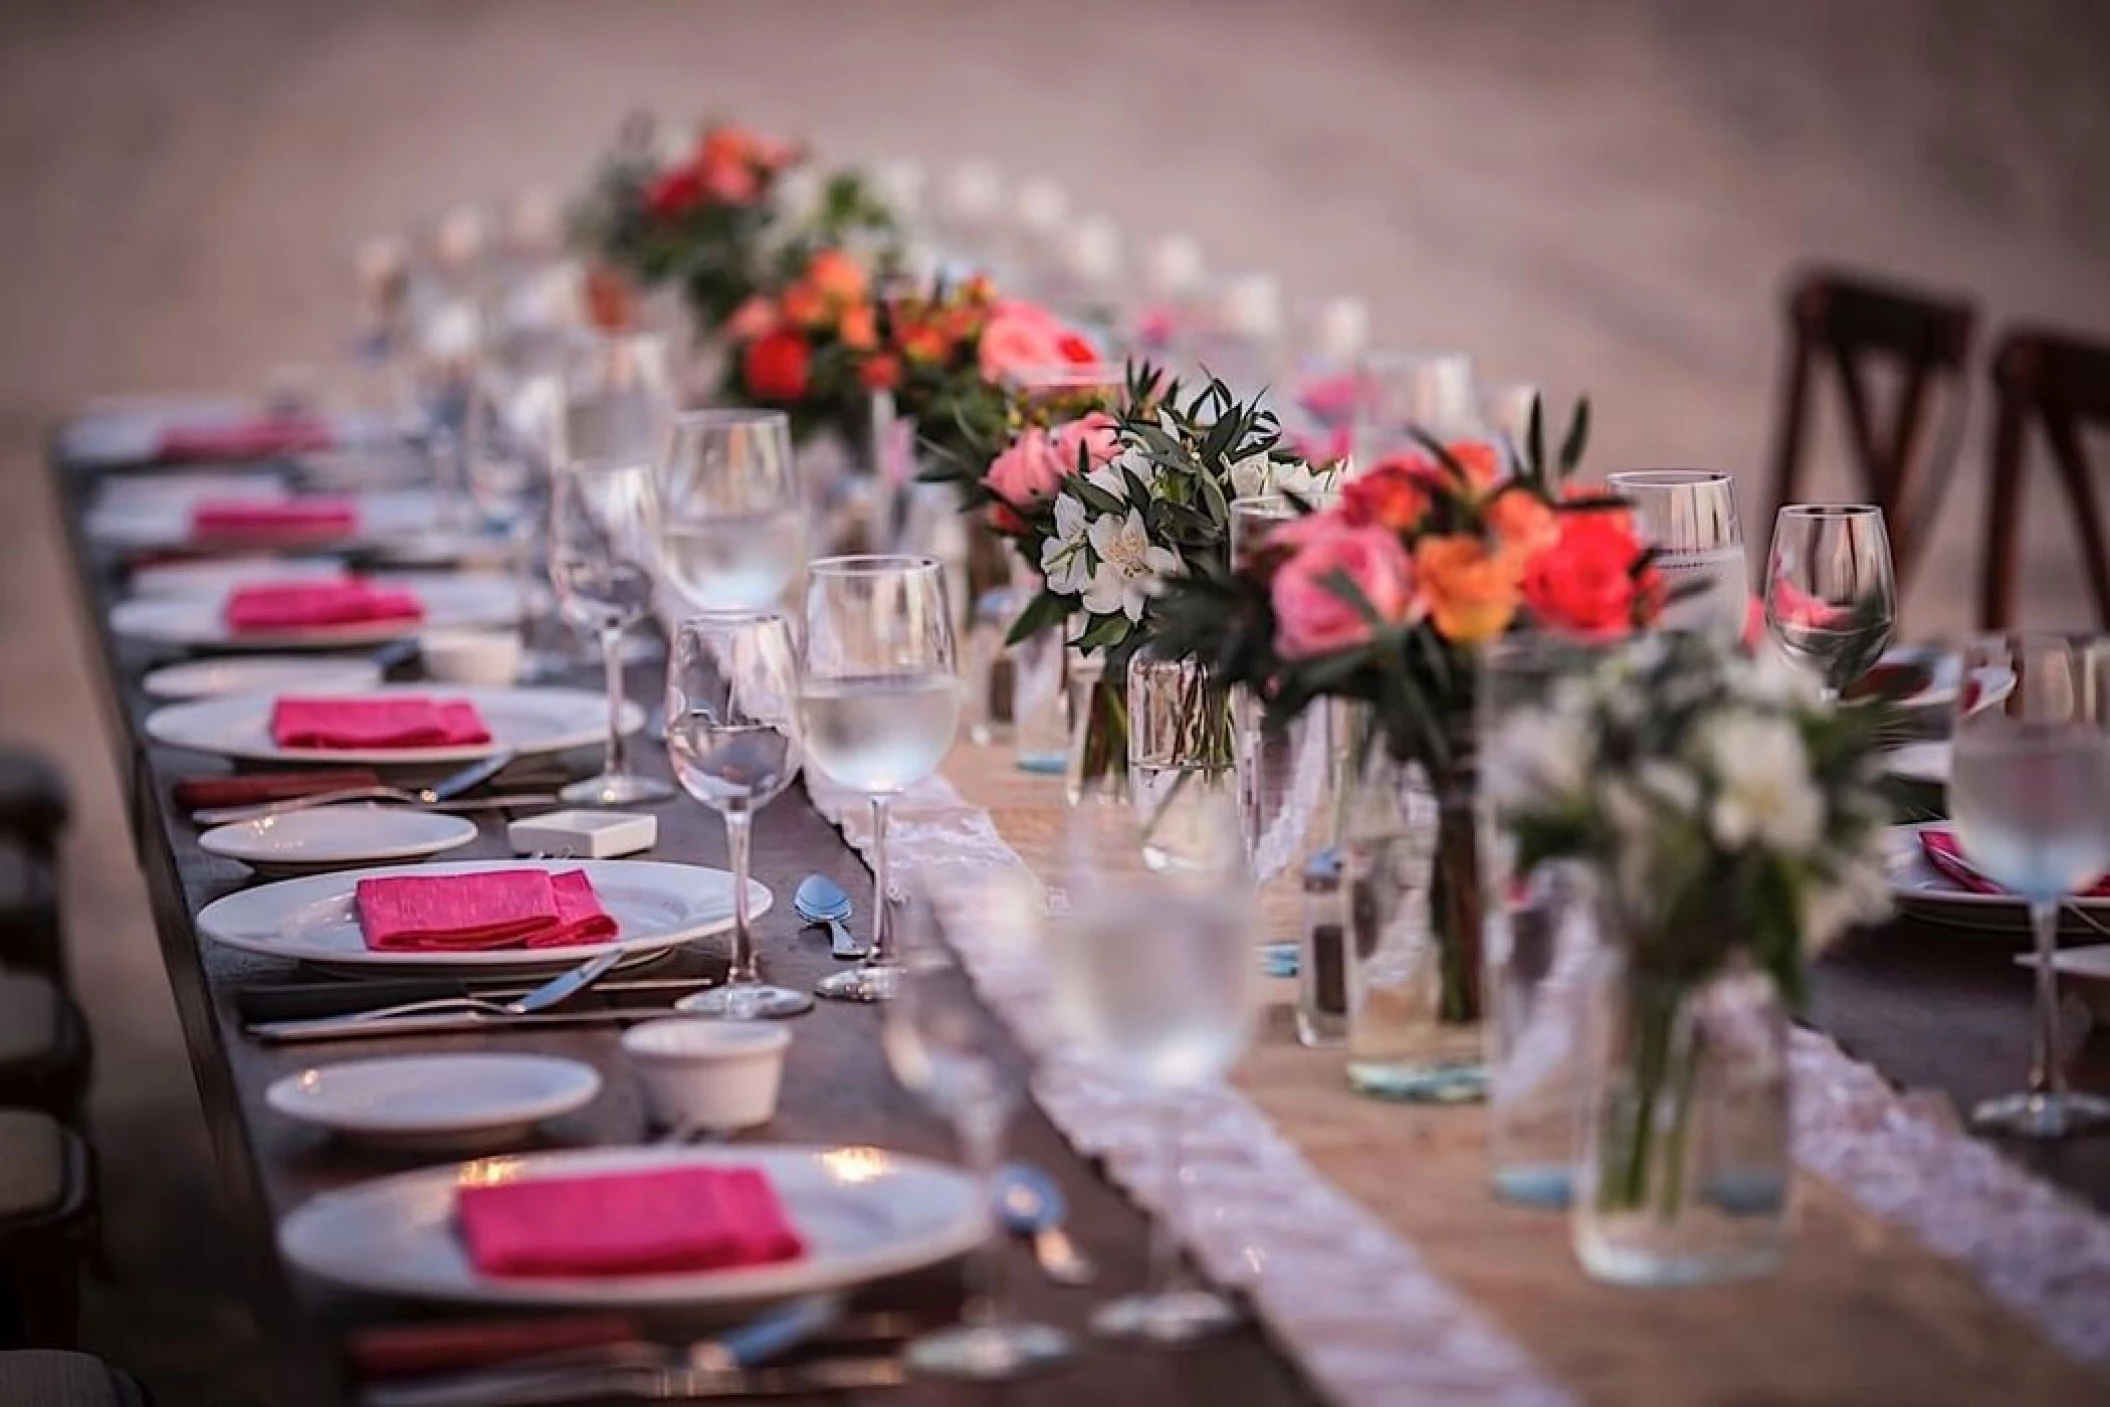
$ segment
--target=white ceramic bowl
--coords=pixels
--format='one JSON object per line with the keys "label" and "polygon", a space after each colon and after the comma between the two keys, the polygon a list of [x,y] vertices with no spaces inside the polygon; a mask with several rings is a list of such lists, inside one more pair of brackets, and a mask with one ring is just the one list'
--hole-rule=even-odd
{"label": "white ceramic bowl", "polygon": [[425,632],[419,639],[424,672],[435,681],[453,684],[493,686],[511,685],[519,676],[524,646],[519,631],[495,630],[444,629]]}
{"label": "white ceramic bowl", "polygon": [[632,1025],[620,1040],[643,1085],[648,1110],[657,1123],[669,1129],[729,1132],[767,1123],[775,1113],[791,1032],[782,1025],[678,1017]]}

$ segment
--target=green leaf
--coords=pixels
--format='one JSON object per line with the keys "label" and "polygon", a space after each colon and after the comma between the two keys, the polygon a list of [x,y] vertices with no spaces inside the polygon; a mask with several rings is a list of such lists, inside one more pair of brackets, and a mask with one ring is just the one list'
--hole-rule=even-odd
{"label": "green leaf", "polygon": [[1064,486],[1062,492],[1076,497],[1096,513],[1125,515],[1128,507],[1119,497],[1083,479],[1071,479]]}
{"label": "green leaf", "polygon": [[1074,643],[1081,651],[1110,648],[1128,638],[1135,626],[1124,613],[1095,617],[1088,628]]}
{"label": "green leaf", "polygon": [[1014,622],[1007,633],[1005,641],[1006,646],[1015,646],[1051,628],[1059,627],[1067,618],[1072,608],[1071,598],[1059,596],[1044,588],[1038,593]]}
{"label": "green leaf", "polygon": [[1542,406],[1541,398],[1535,391],[1532,397],[1527,423],[1525,464],[1530,476],[1543,481],[1545,467]]}
{"label": "green leaf", "polygon": [[1589,399],[1585,397],[1578,401],[1572,416],[1569,428],[1560,450],[1560,472],[1563,477],[1573,473],[1581,463],[1587,442],[1591,420],[1591,409]]}

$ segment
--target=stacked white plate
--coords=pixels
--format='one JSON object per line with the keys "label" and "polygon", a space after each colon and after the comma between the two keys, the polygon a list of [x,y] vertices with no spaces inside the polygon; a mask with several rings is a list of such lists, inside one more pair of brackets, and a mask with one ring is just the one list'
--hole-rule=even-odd
{"label": "stacked white plate", "polygon": [[[144,729],[154,741],[186,750],[242,760],[291,764],[335,763],[413,769],[466,763],[504,752],[543,754],[591,746],[606,738],[608,711],[604,695],[581,690],[554,688],[494,688],[424,683],[384,686],[366,693],[410,695],[473,702],[492,737],[489,742],[441,747],[374,749],[281,748],[271,737],[270,720],[276,695],[268,692],[244,692],[167,706],[148,715]],[[627,734],[642,726],[643,711],[626,702],[620,725]]]}
{"label": "stacked white plate", "polygon": [[429,628],[513,625],[520,617],[520,599],[517,584],[496,575],[405,574],[377,579],[377,584],[409,590],[417,596],[424,613],[418,618],[235,632],[224,621],[228,592],[135,598],[118,604],[111,611],[111,629],[120,636],[193,649],[242,650],[334,649],[377,645],[414,636]]}

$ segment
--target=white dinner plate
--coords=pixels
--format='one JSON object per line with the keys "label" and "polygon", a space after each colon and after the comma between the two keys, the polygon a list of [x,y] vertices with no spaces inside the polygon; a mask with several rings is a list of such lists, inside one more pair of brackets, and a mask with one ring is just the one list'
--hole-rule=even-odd
{"label": "white dinner plate", "polygon": [[[150,712],[144,724],[149,737],[171,747],[244,760],[287,763],[337,763],[406,768],[470,762],[505,751],[534,754],[566,751],[602,742],[607,732],[607,701],[600,693],[551,687],[501,688],[424,683],[381,686],[368,694],[405,694],[474,702],[491,736],[490,742],[442,747],[387,749],[281,748],[269,733],[274,694],[243,693],[170,705]],[[643,723],[643,711],[634,703],[624,704],[622,730],[634,733]]]}
{"label": "white dinner plate", "polygon": [[264,874],[274,875],[425,859],[469,844],[479,834],[477,824],[465,818],[395,806],[320,806],[214,828],[199,836],[199,845],[209,853],[239,861]]}
{"label": "white dinner plate", "polygon": [[414,636],[428,628],[509,625],[520,619],[520,600],[517,585],[499,575],[407,575],[374,579],[379,586],[407,589],[417,596],[424,613],[418,618],[237,632],[230,629],[224,618],[226,594],[129,599],[111,610],[111,629],[120,636],[193,649],[244,650],[329,649],[377,645]]}
{"label": "white dinner plate", "polygon": [[595,1069],[575,1060],[527,1054],[453,1054],[362,1059],[308,1067],[274,1081],[265,1092],[266,1104],[287,1117],[352,1137],[426,1148],[487,1147],[526,1136],[538,1122],[575,1110],[592,1101],[602,1086]]}
{"label": "white dinner plate", "polygon": [[142,687],[152,698],[174,701],[208,698],[232,693],[265,691],[328,694],[367,692],[380,684],[384,673],[381,666],[365,658],[336,658],[320,655],[281,655],[253,654],[191,660],[153,670],[143,677]]}
{"label": "white dinner plate", "polygon": [[[550,970],[570,966],[613,947],[636,960],[732,927],[733,881],[727,871],[651,860],[499,860],[435,862],[419,869],[421,876],[527,869],[584,872],[618,931],[612,940],[566,946],[461,952],[376,952],[366,947],[353,898],[361,878],[401,874],[389,866],[338,871],[261,885],[217,899],[198,914],[197,927],[207,938],[244,951],[338,968],[466,971],[490,969]],[[772,893],[751,879],[748,891],[752,914],[759,916],[774,904]]]}
{"label": "white dinner plate", "polygon": [[[2006,894],[1982,894],[1961,887],[1937,871],[1926,858],[1918,836],[1922,830],[1952,827],[1952,822],[1943,819],[1889,827],[1885,837],[1891,893],[1902,909],[1949,925],[2009,933],[2028,932],[2027,908],[2019,898]],[[2062,906],[2062,928],[2075,932],[2102,932],[2092,925],[2110,926],[2110,898],[2069,897]]]}
{"label": "white dinner plate", "polygon": [[159,562],[138,567],[127,577],[130,590],[135,597],[203,596],[221,598],[238,586],[260,581],[320,580],[342,576],[348,571],[342,559],[334,557],[244,555]]}
{"label": "white dinner plate", "polygon": [[84,519],[84,531],[90,539],[109,546],[137,550],[209,549],[240,544],[250,549],[281,542],[311,551],[384,544],[391,539],[428,530],[439,513],[434,495],[425,489],[355,495],[357,510],[350,530],[336,534],[287,536],[256,534],[199,540],[191,534],[191,511],[200,499],[225,497],[270,501],[289,498],[284,488],[265,485],[239,493],[193,493],[123,497],[98,503]]}
{"label": "white dinner plate", "polygon": [[[849,1288],[951,1259],[971,1249],[988,1234],[989,1221],[978,1184],[962,1172],[924,1160],[877,1149],[756,1145],[717,1148],[665,1146],[576,1150],[511,1157],[404,1173],[321,1195],[292,1212],[278,1227],[279,1249],[294,1266],[322,1279],[369,1292],[465,1303],[739,1309],[801,1294]],[[492,1176],[574,1175],[694,1164],[754,1168],[766,1175],[809,1249],[796,1261],[703,1272],[581,1278],[483,1276],[474,1271],[456,1227],[456,1187],[464,1181]]]}

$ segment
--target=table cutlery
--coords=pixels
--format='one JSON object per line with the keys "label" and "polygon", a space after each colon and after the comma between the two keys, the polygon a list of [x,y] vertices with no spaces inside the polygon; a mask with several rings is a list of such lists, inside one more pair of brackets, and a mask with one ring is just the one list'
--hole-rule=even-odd
{"label": "table cutlery", "polygon": [[420,653],[420,642],[416,636],[390,642],[372,651],[369,658],[373,665],[381,669],[385,673],[409,664],[416,660]]}
{"label": "table cutlery", "polygon": [[494,1015],[476,1010],[420,1013],[376,1018],[338,1017],[254,1023],[244,1027],[246,1033],[265,1044],[289,1044],[298,1042],[404,1035],[422,1035],[509,1031],[515,1029],[620,1025],[667,1017],[667,1009],[661,1005],[543,1012],[525,1015]]}
{"label": "table cutlery", "polygon": [[811,874],[801,881],[794,894],[793,909],[808,926],[825,926],[829,930],[832,956],[842,960],[854,960],[865,956],[867,949],[842,923],[852,914],[852,902],[846,891],[832,880],[820,874]]}
{"label": "table cutlery", "polygon": [[[457,979],[404,978],[369,981],[356,980],[261,983],[243,988],[234,995],[236,1011],[241,1020],[252,1023],[353,1016],[380,1008],[452,997],[480,997],[497,1001],[522,996],[534,989],[519,983],[473,984]],[[592,986],[591,996],[604,1000],[617,996],[680,995],[711,986],[713,980],[698,976],[599,981]]]}
{"label": "table cutlery", "polygon": [[1083,1286],[1096,1279],[1096,1267],[1062,1228],[1067,1203],[1060,1188],[1049,1175],[1027,1164],[1007,1164],[998,1174],[995,1194],[997,1217],[1008,1232],[1028,1239],[1043,1273],[1052,1281],[1067,1286]]}
{"label": "table cutlery", "polygon": [[611,947],[516,998],[505,1000],[471,994],[442,996],[363,1011],[341,1018],[349,1021],[382,1020],[423,1012],[459,1010],[498,1016],[525,1016],[553,1008],[598,980],[621,960],[622,949]]}
{"label": "table cutlery", "polygon": [[246,807],[200,810],[192,818],[200,824],[214,825],[256,819],[309,807],[353,800],[388,800],[427,805],[450,801],[492,778],[517,758],[514,752],[501,752],[473,763],[436,781],[431,786],[414,790],[388,786],[350,787]]}
{"label": "table cutlery", "polygon": [[646,1366],[555,1370],[537,1373],[491,1373],[487,1380],[463,1384],[385,1384],[365,1389],[358,1399],[362,1407],[525,1407],[614,1398],[645,1401],[676,1401],[810,1395],[851,1392],[903,1385],[908,1372],[898,1355],[818,1360],[810,1364],[751,1370],[696,1369]]}

